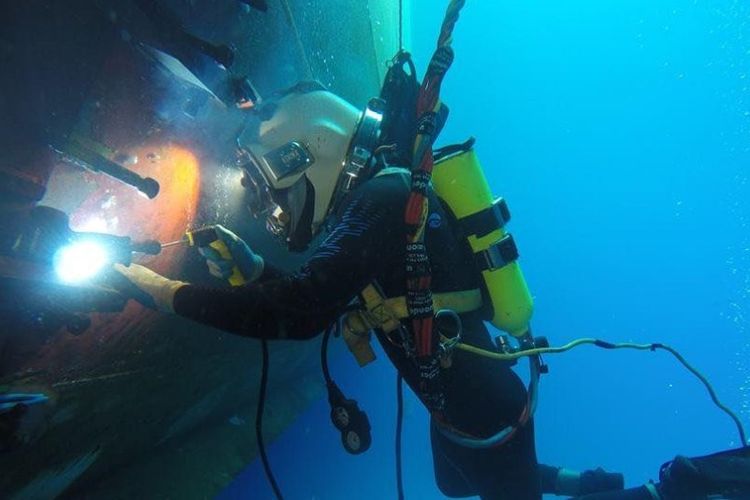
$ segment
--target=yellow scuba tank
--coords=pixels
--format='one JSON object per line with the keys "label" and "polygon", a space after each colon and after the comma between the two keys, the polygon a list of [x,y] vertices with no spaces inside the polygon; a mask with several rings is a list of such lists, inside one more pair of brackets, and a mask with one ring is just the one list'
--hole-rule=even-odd
{"label": "yellow scuba tank", "polygon": [[533,301],[517,260],[518,254],[513,238],[504,228],[511,216],[503,199],[494,199],[473,145],[473,139],[463,145],[444,148],[436,153],[437,159],[434,165],[432,180],[436,194],[444,201],[456,218],[463,233],[467,238],[481,272],[492,307],[492,325],[516,337],[520,337],[529,332],[529,323],[533,309]]}

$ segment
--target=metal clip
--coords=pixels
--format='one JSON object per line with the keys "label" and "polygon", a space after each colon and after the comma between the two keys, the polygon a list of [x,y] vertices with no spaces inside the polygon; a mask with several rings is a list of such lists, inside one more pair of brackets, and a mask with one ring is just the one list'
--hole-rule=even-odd
{"label": "metal clip", "polygon": [[435,327],[442,338],[447,340],[440,340],[438,356],[442,367],[449,368],[452,363],[452,354],[456,346],[461,342],[462,336],[462,322],[459,315],[454,311],[450,309],[440,309],[435,316]]}

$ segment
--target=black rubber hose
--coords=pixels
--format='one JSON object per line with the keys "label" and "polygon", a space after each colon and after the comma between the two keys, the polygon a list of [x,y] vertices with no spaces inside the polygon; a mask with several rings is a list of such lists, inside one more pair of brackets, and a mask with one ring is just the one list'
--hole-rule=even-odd
{"label": "black rubber hose", "polygon": [[263,439],[262,424],[266,395],[267,384],[268,380],[269,357],[267,341],[262,339],[261,343],[262,347],[262,369],[256,417],[256,437],[263,466],[267,479],[273,490],[277,500],[283,500],[283,496],[275,479],[268,460]]}
{"label": "black rubber hose", "polygon": [[322,341],[321,350],[321,365],[323,373],[324,379],[329,388],[332,383],[332,377],[331,379],[328,363],[328,356],[327,356],[330,337],[333,331],[338,325],[335,323],[325,330]]}
{"label": "black rubber hose", "polygon": [[403,476],[402,465],[402,451],[401,447],[402,443],[403,413],[403,378],[399,372],[397,375],[397,414],[396,437],[396,442],[395,446],[396,454],[396,472],[398,496],[398,500],[404,500]]}

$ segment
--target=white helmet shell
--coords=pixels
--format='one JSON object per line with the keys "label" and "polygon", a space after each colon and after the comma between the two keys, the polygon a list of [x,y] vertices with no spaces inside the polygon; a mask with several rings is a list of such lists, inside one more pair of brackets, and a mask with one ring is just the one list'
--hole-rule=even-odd
{"label": "white helmet shell", "polygon": [[[311,223],[313,235],[319,231],[329,212],[361,114],[359,110],[346,101],[332,93],[320,88],[306,91],[292,92],[278,99],[264,104],[256,113],[238,139],[240,148],[249,154],[256,166],[261,172],[269,188],[273,191],[285,190],[297,185],[304,176],[312,186],[315,196]],[[298,218],[301,214],[288,214]]]}

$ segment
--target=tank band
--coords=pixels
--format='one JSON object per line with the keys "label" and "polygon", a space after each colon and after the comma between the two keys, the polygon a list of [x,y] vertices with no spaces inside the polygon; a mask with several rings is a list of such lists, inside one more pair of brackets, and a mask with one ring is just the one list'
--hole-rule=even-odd
{"label": "tank band", "polygon": [[503,198],[499,198],[489,207],[459,220],[459,224],[466,237],[474,235],[479,239],[503,227],[510,221],[511,215],[507,204]]}
{"label": "tank band", "polygon": [[487,249],[475,254],[476,261],[479,267],[480,271],[493,271],[501,268],[517,260],[519,256],[518,250],[514,240],[511,234],[507,235]]}

